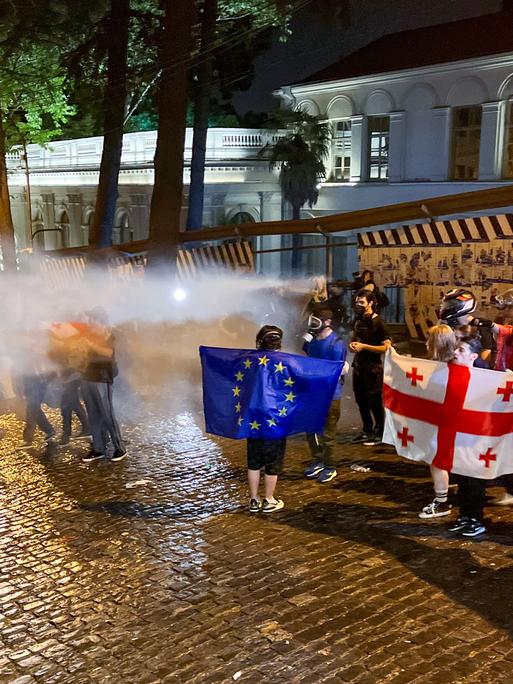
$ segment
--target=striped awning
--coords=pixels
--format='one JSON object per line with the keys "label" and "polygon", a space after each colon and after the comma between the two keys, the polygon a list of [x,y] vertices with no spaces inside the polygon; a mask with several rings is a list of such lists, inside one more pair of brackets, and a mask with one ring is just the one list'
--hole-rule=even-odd
{"label": "striped awning", "polygon": [[513,239],[513,214],[499,214],[501,215],[483,216],[405,225],[396,228],[371,231],[358,234],[358,241],[359,247],[393,247],[416,246],[457,246],[464,242],[485,242],[496,239]]}
{"label": "striped awning", "polygon": [[[239,241],[218,245],[211,245],[188,249],[184,248],[178,251],[177,264],[178,276],[183,279],[189,279],[197,276],[200,272],[224,270],[234,272],[249,272],[254,270],[254,263],[251,243],[247,241]],[[41,271],[56,282],[61,284],[70,279],[78,279],[83,276],[86,265],[86,253],[63,254],[47,252],[40,261]],[[131,279],[143,273],[147,263],[147,252],[141,252],[136,254],[122,253],[109,259],[108,264],[109,271],[113,276]]]}

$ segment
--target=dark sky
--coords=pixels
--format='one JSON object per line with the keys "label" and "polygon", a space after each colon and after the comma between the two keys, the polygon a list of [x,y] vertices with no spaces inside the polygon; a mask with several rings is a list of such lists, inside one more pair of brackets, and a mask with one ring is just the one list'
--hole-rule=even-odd
{"label": "dark sky", "polygon": [[388,33],[446,22],[501,10],[501,0],[351,0],[350,23],[342,26],[326,17],[319,17],[316,12],[317,0],[310,0],[309,5],[295,17],[292,23],[293,33],[286,43],[280,43],[277,38],[271,50],[257,59],[255,66],[256,75],[250,90],[235,94],[233,104],[241,115],[248,110],[260,112],[271,108],[277,103],[271,94],[275,88],[301,79],[337,61],[341,57]]}

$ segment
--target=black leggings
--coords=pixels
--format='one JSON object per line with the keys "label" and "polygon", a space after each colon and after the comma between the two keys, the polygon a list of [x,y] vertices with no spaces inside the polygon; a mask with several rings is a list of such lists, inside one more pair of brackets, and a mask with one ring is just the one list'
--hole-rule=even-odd
{"label": "black leggings", "polygon": [[464,516],[476,519],[482,521],[485,498],[485,489],[487,480],[460,475],[455,478],[459,488],[458,495],[460,512],[460,516]]}

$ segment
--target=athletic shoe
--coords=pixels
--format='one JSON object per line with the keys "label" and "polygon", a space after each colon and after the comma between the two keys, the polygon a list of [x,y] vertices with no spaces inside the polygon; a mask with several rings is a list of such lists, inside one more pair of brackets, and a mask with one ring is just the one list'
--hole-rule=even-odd
{"label": "athletic shoe", "polygon": [[451,532],[458,532],[466,528],[470,520],[469,516],[460,516],[457,520],[452,523],[447,529]]}
{"label": "athletic shoe", "polygon": [[20,450],[26,450],[32,447],[34,442],[25,440],[18,448]]}
{"label": "athletic shoe", "polygon": [[261,501],[257,499],[253,498],[250,500],[249,507],[249,512],[252,513],[257,513],[259,512],[261,507]]}
{"label": "athletic shoe", "polygon": [[320,462],[314,462],[307,467],[304,471],[304,476],[308,478],[314,478],[318,476],[324,468],[324,463]]}
{"label": "athletic shoe", "polygon": [[467,537],[475,537],[482,534],[486,533],[486,528],[481,521],[471,517],[465,528],[461,532],[462,536]]}
{"label": "athletic shoe", "polygon": [[442,503],[435,500],[422,509],[422,511],[418,515],[419,518],[424,519],[428,519],[441,517],[449,515],[452,509],[451,505],[446,502]]}
{"label": "athletic shoe", "polygon": [[83,463],[91,463],[98,460],[105,458],[105,454],[98,452],[94,450],[91,450],[88,454],[84,455],[81,459]]}
{"label": "athletic shoe", "polygon": [[369,440],[371,438],[370,437],[369,433],[362,432],[351,439],[351,443],[363,443]]}
{"label": "athletic shoe", "polygon": [[377,435],[372,437],[363,442],[364,447],[365,446],[376,446],[382,444],[382,440],[381,436]]}
{"label": "athletic shoe", "polygon": [[284,504],[283,500],[278,499],[274,501],[270,501],[264,497],[261,509],[262,513],[271,513],[279,510],[283,508]]}
{"label": "athletic shoe", "polygon": [[337,476],[337,470],[333,467],[325,467],[320,473],[317,479],[319,483],[328,483]]}
{"label": "athletic shoe", "polygon": [[502,498],[493,500],[492,504],[499,505],[512,505],[513,503],[513,494],[505,493]]}
{"label": "athletic shoe", "polygon": [[126,458],[127,454],[126,450],[118,449],[116,450],[115,450],[110,460],[114,462],[118,462],[124,460],[122,459]]}
{"label": "athletic shoe", "polygon": [[60,445],[65,445],[69,444],[70,440],[71,439],[69,435],[63,435],[59,438],[58,443]]}
{"label": "athletic shoe", "polygon": [[45,440],[47,444],[52,444],[56,442],[55,437],[56,434],[55,431],[52,431],[52,432],[45,435]]}

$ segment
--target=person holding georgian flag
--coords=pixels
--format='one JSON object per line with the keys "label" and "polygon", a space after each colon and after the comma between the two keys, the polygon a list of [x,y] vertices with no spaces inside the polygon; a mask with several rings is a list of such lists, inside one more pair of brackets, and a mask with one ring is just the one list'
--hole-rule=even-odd
{"label": "person holding georgian flag", "polygon": [[397,355],[393,349],[388,352],[385,359],[383,395],[386,414],[383,442],[394,445],[398,454],[412,460],[425,462],[440,470],[460,476],[460,516],[450,528],[466,537],[478,536],[486,531],[482,518],[484,485],[488,481],[513,472],[513,380],[511,375],[473,367],[481,348],[479,339],[474,336],[460,338],[455,349],[453,362],[446,363]]}

